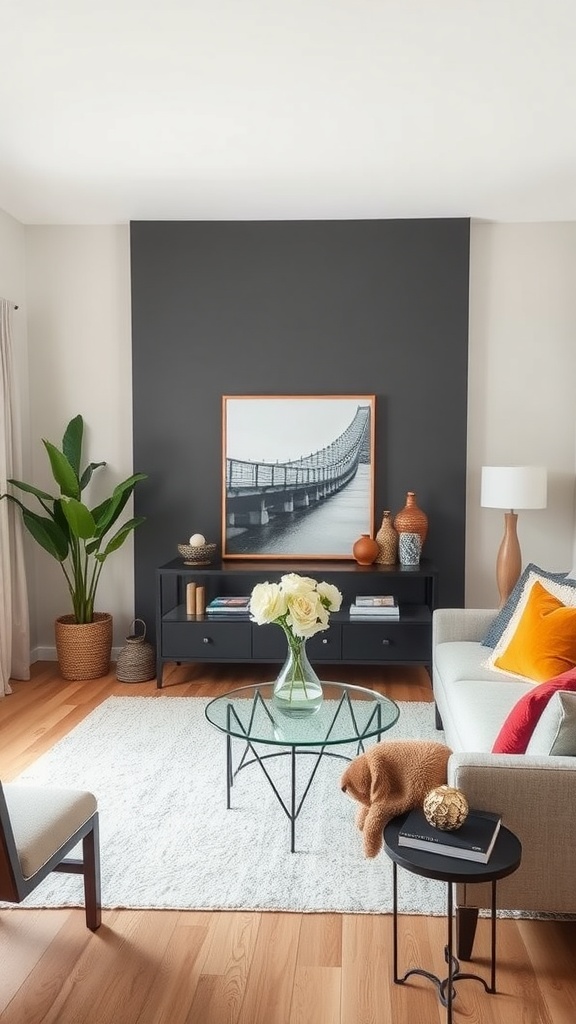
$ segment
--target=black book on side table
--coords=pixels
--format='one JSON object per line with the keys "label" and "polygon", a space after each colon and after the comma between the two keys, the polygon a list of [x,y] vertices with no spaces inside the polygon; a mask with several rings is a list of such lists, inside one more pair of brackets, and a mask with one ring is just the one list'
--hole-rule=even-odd
{"label": "black book on side table", "polygon": [[501,817],[497,814],[482,811],[470,810],[465,822],[457,830],[449,831],[440,830],[429,823],[421,809],[415,809],[410,812],[398,834],[398,845],[427,851],[439,855],[454,857],[486,864],[489,860],[497,838],[501,823]]}
{"label": "black book on side table", "polygon": [[[384,830],[384,849],[393,862],[393,960],[394,982],[402,985],[413,973],[424,977],[436,984],[440,1001],[447,1009],[447,1024],[452,1024],[452,1005],[455,995],[454,982],[465,979],[473,979],[481,982],[488,993],[496,993],[496,885],[498,880],[511,874],[520,866],[522,849],[519,839],[509,830],[502,825],[497,829],[495,841],[487,863],[429,851],[428,847],[424,850],[400,844],[400,834],[406,827],[410,812],[390,821]],[[447,942],[445,948],[445,959],[448,966],[448,975],[444,980],[421,968],[411,968],[400,978],[398,974],[398,948],[397,865],[419,876],[445,881],[447,885]],[[453,883],[472,883],[491,882],[491,972],[490,985],[478,975],[462,972],[458,961],[453,952]]]}

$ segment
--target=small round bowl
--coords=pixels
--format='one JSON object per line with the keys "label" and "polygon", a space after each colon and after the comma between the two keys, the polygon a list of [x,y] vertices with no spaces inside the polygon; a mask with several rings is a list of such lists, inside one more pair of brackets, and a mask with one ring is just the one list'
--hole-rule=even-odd
{"label": "small round bowl", "polygon": [[178,544],[178,552],[184,560],[184,564],[191,565],[203,565],[210,564],[212,560],[217,547],[216,543],[212,543],[195,546],[184,544]]}

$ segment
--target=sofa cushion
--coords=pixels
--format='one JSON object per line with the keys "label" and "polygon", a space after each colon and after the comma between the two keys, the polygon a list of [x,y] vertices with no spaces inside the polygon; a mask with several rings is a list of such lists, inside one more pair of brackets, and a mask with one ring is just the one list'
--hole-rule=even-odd
{"label": "sofa cushion", "polygon": [[526,754],[543,755],[576,756],[576,693],[560,690],[553,694],[541,715],[533,732],[526,750]]}
{"label": "sofa cushion", "polygon": [[576,578],[568,578],[567,573],[555,573],[546,571],[533,563],[529,563],[522,573],[507,600],[490,625],[481,642],[483,646],[496,647],[511,619],[523,594],[525,586],[530,575],[543,581],[549,580],[555,582],[562,582],[576,589]]}
{"label": "sofa cushion", "polygon": [[527,748],[537,723],[550,698],[559,690],[568,691],[576,691],[576,667],[546,682],[531,688],[521,696],[504,721],[493,745],[492,752],[497,753],[523,754],[527,752]]}
{"label": "sofa cushion", "polygon": [[485,667],[486,657],[486,649],[479,642],[471,641],[450,641],[437,644],[434,653],[434,661],[437,672],[445,684],[464,679],[490,682],[501,681],[503,673],[497,672],[490,668]]}
{"label": "sofa cushion", "polygon": [[435,689],[436,702],[442,719],[446,743],[455,752],[477,752],[490,753],[503,722],[518,700],[519,696],[527,686],[514,679],[508,682],[500,678],[490,680],[460,679],[445,686],[440,681]]}
{"label": "sofa cushion", "polygon": [[[527,584],[526,599],[518,606],[519,616],[517,622],[515,613],[501,640],[487,661],[486,666],[538,682],[546,681],[576,665],[576,607],[566,607],[560,598],[551,593],[536,579]],[[566,588],[549,582],[548,584],[566,592]]]}

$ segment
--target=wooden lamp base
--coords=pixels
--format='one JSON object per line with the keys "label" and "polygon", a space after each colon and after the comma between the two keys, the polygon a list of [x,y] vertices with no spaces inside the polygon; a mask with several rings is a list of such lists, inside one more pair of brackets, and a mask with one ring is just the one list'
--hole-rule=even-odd
{"label": "wooden lamp base", "polygon": [[500,596],[500,607],[504,604],[508,598],[520,575],[522,566],[521,552],[517,532],[517,513],[509,512],[504,515],[505,523],[504,535],[497,556],[496,571],[497,583]]}

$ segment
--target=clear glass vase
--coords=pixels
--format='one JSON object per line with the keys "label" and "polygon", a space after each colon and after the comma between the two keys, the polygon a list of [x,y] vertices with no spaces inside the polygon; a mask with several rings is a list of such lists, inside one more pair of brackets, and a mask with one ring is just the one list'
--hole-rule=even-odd
{"label": "clear glass vase", "polygon": [[288,643],[288,652],[286,660],[274,684],[274,703],[281,712],[292,717],[305,717],[314,713],[319,709],[323,699],[323,695],[321,683],[310,663],[307,656],[305,639],[296,637],[285,631]]}

